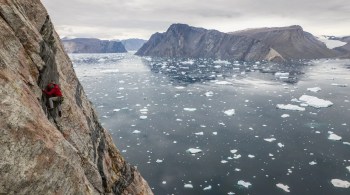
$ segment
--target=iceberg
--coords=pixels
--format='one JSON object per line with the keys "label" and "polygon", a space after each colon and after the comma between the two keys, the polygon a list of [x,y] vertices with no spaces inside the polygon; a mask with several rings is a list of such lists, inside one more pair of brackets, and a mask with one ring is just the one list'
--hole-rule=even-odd
{"label": "iceberg", "polygon": [[192,112],[198,110],[195,108],[184,108],[185,112],[186,111]]}
{"label": "iceberg", "polygon": [[191,154],[195,154],[200,153],[203,151],[200,149],[192,148],[189,148],[189,149],[185,151]]}
{"label": "iceberg", "polygon": [[233,109],[228,110],[224,111],[225,114],[229,116],[231,116],[235,115],[235,110]]}
{"label": "iceberg", "polygon": [[322,108],[331,106],[334,104],[331,101],[320,99],[316,97],[307,95],[303,95],[298,99],[301,101],[309,105],[310,106],[317,108]]}
{"label": "iceberg", "polygon": [[184,184],[184,188],[193,188],[193,185],[191,184]]}
{"label": "iceberg", "polygon": [[321,88],[319,87],[315,87],[313,88],[307,88],[308,91],[315,92],[321,91]]}
{"label": "iceberg", "polygon": [[284,184],[279,183],[275,185],[279,188],[280,188],[286,192],[290,192],[289,187],[288,185],[284,185]]}
{"label": "iceberg", "polygon": [[332,140],[339,141],[343,138],[342,137],[337,135],[333,133],[331,133],[328,138],[328,139]]}
{"label": "iceberg", "polygon": [[237,184],[242,186],[246,188],[250,188],[248,187],[252,185],[250,182],[246,182],[242,180],[239,180],[237,183]]}
{"label": "iceberg", "polygon": [[272,142],[276,140],[275,138],[265,138],[264,140],[268,142]]}
{"label": "iceberg", "polygon": [[277,106],[276,106],[278,109],[287,110],[301,111],[305,111],[305,108],[295,105],[289,104],[277,104]]}
{"label": "iceberg", "polygon": [[350,182],[338,179],[332,179],[331,182],[332,183],[334,187],[345,188],[349,188],[350,186]]}

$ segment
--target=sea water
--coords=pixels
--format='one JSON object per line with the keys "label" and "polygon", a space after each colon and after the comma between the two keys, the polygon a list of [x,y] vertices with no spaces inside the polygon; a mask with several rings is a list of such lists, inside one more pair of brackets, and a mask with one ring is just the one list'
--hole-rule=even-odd
{"label": "sea water", "polygon": [[[139,57],[129,54],[74,54],[70,55],[79,78],[89,99],[93,102],[103,126],[111,133],[115,143],[127,161],[136,166],[156,194],[196,195],[201,194],[319,194],[350,194],[349,182],[350,176],[350,60],[330,60],[298,61],[282,65],[264,62],[247,63],[214,59],[172,59]],[[277,105],[281,106],[287,109],[279,109]],[[303,101],[306,96],[308,101]]]}

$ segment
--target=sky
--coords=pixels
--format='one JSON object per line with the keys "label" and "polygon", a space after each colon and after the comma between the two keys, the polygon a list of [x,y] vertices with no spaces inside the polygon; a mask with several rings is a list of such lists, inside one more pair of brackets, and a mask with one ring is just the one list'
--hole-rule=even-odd
{"label": "sky", "polygon": [[56,30],[61,37],[78,37],[108,39],[117,39],[138,38],[147,39],[156,32],[165,32],[170,25],[174,23],[182,23],[197,27],[201,27],[209,29],[215,29],[224,32],[230,32],[249,28],[270,27],[275,27],[295,25],[301,25],[305,31],[309,32],[315,35],[328,35],[343,36],[350,35],[350,4],[349,0],[41,0],[47,9],[50,16],[54,24]]}

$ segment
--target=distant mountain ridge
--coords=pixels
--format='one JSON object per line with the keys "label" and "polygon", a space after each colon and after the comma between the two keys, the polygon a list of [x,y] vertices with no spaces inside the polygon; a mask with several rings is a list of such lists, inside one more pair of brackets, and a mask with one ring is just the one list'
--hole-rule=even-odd
{"label": "distant mountain ridge", "polygon": [[289,59],[305,59],[326,58],[330,58],[336,56],[335,52],[328,48],[324,43],[320,41],[314,36],[310,33],[304,31],[302,27],[298,25],[292,25],[294,26],[280,27],[264,28],[250,29],[239,31],[229,33],[235,35],[247,36],[261,41],[269,45],[281,54],[284,58]]}
{"label": "distant mountain ridge", "polygon": [[121,40],[122,43],[126,49],[126,50],[131,51],[136,51],[140,49],[145,42],[147,42],[147,40],[140,39],[136,38],[133,38],[129,39]]}
{"label": "distant mountain ridge", "polygon": [[250,29],[229,33],[225,33],[214,30],[207,30],[203,28],[198,28],[183,24],[174,24],[169,27],[167,31],[163,33],[154,33],[151,37],[138,51],[135,55],[146,56],[171,57],[188,57],[193,58],[204,57],[225,59],[232,60],[253,61],[262,60],[283,61],[297,59],[311,59],[336,57],[337,53],[327,47],[324,43],[320,41],[311,34],[307,32],[303,31],[302,27],[296,25],[285,27]]}
{"label": "distant mountain ridge", "polygon": [[207,30],[203,28],[192,27],[185,24],[172,24],[165,33],[156,33],[152,35],[148,42],[145,43],[136,53],[136,55],[145,56],[172,57],[177,57],[198,58],[202,57],[209,58],[232,59],[245,61],[262,60],[283,60],[283,57],[271,47],[261,41],[244,36],[232,35],[214,30]]}
{"label": "distant mountain ridge", "polygon": [[339,57],[342,58],[350,58],[350,36],[338,37],[336,37],[332,36],[333,41],[334,40],[338,40],[344,42],[346,42],[346,44],[340,47],[337,47],[332,50],[335,50],[337,52],[338,52]]}
{"label": "distant mountain ridge", "polygon": [[67,53],[123,53],[127,52],[127,51],[124,46],[120,41],[116,41],[102,40],[94,38],[76,38],[74,39],[62,39],[62,41],[64,48]]}

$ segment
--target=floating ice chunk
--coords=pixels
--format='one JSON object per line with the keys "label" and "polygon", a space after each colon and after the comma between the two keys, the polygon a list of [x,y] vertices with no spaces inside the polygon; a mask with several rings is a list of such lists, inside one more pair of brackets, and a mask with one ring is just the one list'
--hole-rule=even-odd
{"label": "floating ice chunk", "polygon": [[166,181],[162,181],[162,184],[166,184],[167,182]]}
{"label": "floating ice chunk", "polygon": [[207,92],[206,91],[205,96],[210,97],[211,97],[215,94],[211,91]]}
{"label": "floating ice chunk", "polygon": [[344,145],[350,145],[350,143],[348,142],[343,142]]}
{"label": "floating ice chunk", "polygon": [[330,85],[334,86],[343,87],[347,87],[347,84],[341,84],[333,83]]}
{"label": "floating ice chunk", "polygon": [[278,146],[281,148],[285,147],[284,146],[284,144],[280,143],[278,143]]}
{"label": "floating ice chunk", "polygon": [[193,133],[196,135],[204,135],[204,132],[196,132],[198,133]]}
{"label": "floating ice chunk", "polygon": [[224,60],[216,60],[212,62],[215,64],[224,64],[228,65],[232,63],[229,62]]}
{"label": "floating ice chunk", "polygon": [[229,151],[233,154],[235,154],[238,150],[233,149],[235,150],[231,150]]}
{"label": "floating ice chunk", "polygon": [[285,76],[289,76],[289,73],[280,72],[276,72],[275,75],[276,77]]}
{"label": "floating ice chunk", "polygon": [[255,158],[255,156],[250,154],[247,156],[250,158]]}
{"label": "floating ice chunk", "polygon": [[321,88],[319,87],[315,87],[313,88],[307,88],[308,91],[315,92],[321,91]]}
{"label": "floating ice chunk", "polygon": [[332,183],[334,187],[345,188],[349,188],[350,186],[350,182],[338,179],[332,179],[331,182]]}
{"label": "floating ice chunk", "polygon": [[288,185],[284,185],[284,184],[279,183],[275,185],[279,188],[280,188],[286,192],[290,192],[289,187]]}
{"label": "floating ice chunk", "polygon": [[299,99],[299,100],[304,102],[308,104],[310,106],[317,108],[329,107],[330,106],[334,104],[330,101],[317,98],[317,97],[305,95],[302,95]]}
{"label": "floating ice chunk", "polygon": [[291,116],[288,114],[284,114],[280,116],[283,118],[286,118]]}
{"label": "floating ice chunk", "polygon": [[235,109],[232,109],[224,111],[225,114],[229,116],[231,116],[235,115]]}
{"label": "floating ice chunk", "polygon": [[290,110],[301,111],[305,111],[305,108],[297,106],[298,105],[286,104],[288,105],[282,104],[277,104],[277,108],[279,109],[286,110]]}
{"label": "floating ice chunk", "polygon": [[187,65],[193,65],[194,64],[194,60],[189,60],[187,61],[183,61],[182,64]]}
{"label": "floating ice chunk", "polygon": [[226,81],[216,81],[215,84],[222,85],[230,85],[233,83]]}
{"label": "floating ice chunk", "polygon": [[119,112],[121,110],[119,109],[113,109],[113,112]]}
{"label": "floating ice chunk", "polygon": [[162,163],[164,161],[160,159],[158,159],[157,158],[156,163]]}
{"label": "floating ice chunk", "polygon": [[350,173],[350,166],[345,167],[347,168]]}
{"label": "floating ice chunk", "polygon": [[239,180],[237,183],[237,184],[242,186],[246,188],[250,188],[248,187],[252,185],[250,182],[246,182],[242,180]]}
{"label": "floating ice chunk", "polygon": [[241,155],[239,154],[234,154],[234,157],[232,158],[237,159],[241,158]]}
{"label": "floating ice chunk", "polygon": [[224,164],[228,163],[229,162],[225,160],[221,160],[221,163]]}
{"label": "floating ice chunk", "polygon": [[180,119],[176,119],[176,121],[179,121],[180,122],[184,120]]}
{"label": "floating ice chunk", "polygon": [[195,108],[184,108],[185,112],[186,111],[192,112],[198,110]]}
{"label": "floating ice chunk", "polygon": [[193,185],[191,184],[184,184],[184,188],[193,188]]}
{"label": "floating ice chunk", "polygon": [[212,188],[212,186],[210,185],[208,186],[203,189],[204,191],[209,190],[213,189]]}
{"label": "floating ice chunk", "polygon": [[332,140],[339,141],[343,138],[342,137],[337,135],[333,133],[331,133],[328,138],[328,139]]}
{"label": "floating ice chunk", "polygon": [[143,120],[147,119],[147,116],[140,116],[140,119]]}
{"label": "floating ice chunk", "polygon": [[213,135],[217,135],[219,133],[215,132],[212,132]]}
{"label": "floating ice chunk", "polygon": [[138,134],[142,132],[138,130],[135,130],[131,133],[136,134]]}
{"label": "floating ice chunk", "polygon": [[226,194],[231,195],[235,195],[235,193],[233,192],[229,192]]}
{"label": "floating ice chunk", "polygon": [[181,86],[178,86],[174,88],[178,89],[185,89],[185,87]]}
{"label": "floating ice chunk", "polygon": [[203,151],[200,149],[192,148],[189,148],[189,149],[185,151],[191,154],[195,154],[200,153]]}
{"label": "floating ice chunk", "polygon": [[276,140],[275,138],[265,138],[264,140],[268,142],[272,142]]}
{"label": "floating ice chunk", "polygon": [[317,164],[317,162],[313,161],[312,161],[308,163],[312,166]]}

